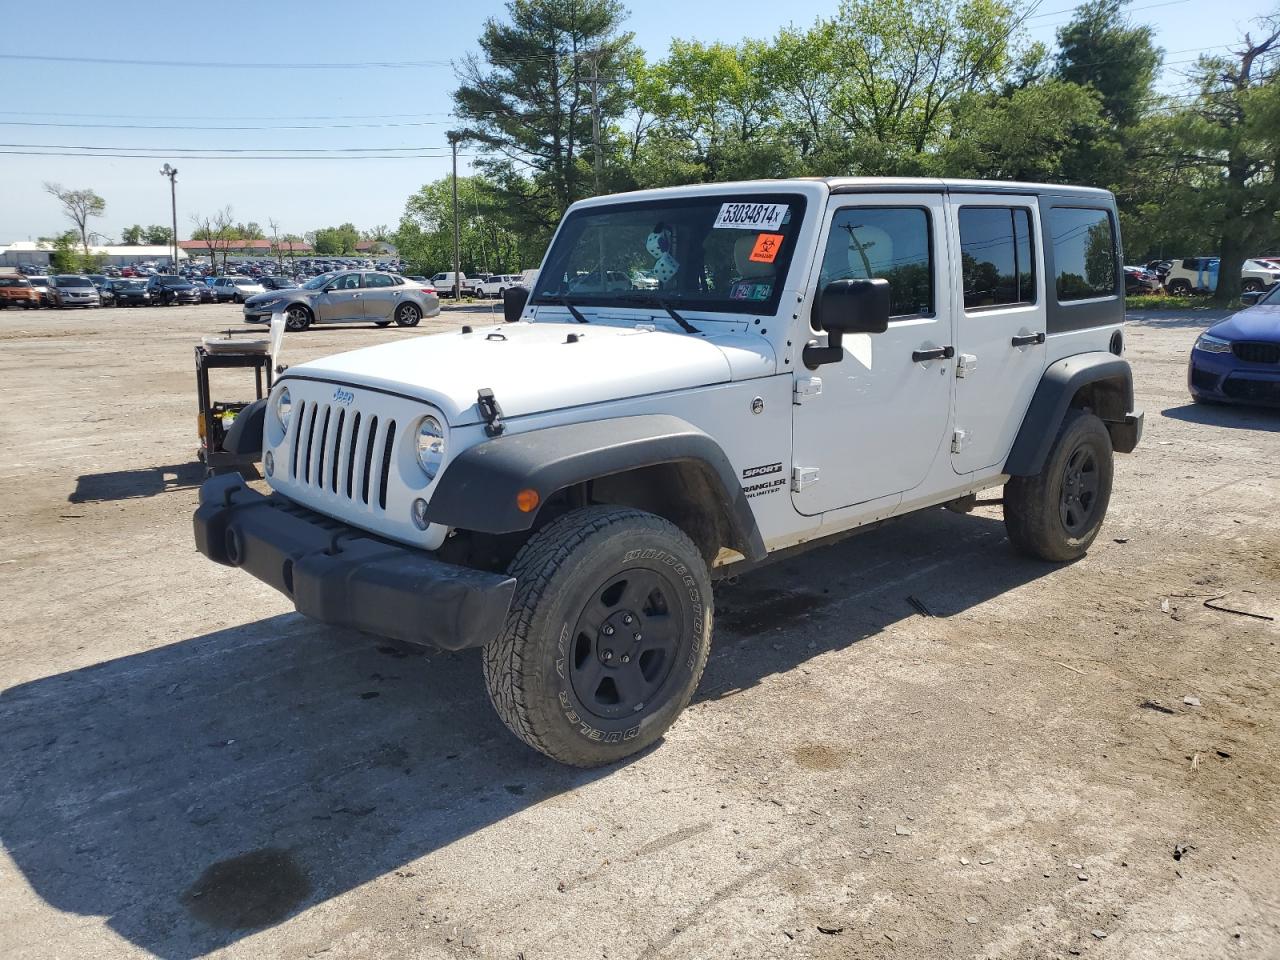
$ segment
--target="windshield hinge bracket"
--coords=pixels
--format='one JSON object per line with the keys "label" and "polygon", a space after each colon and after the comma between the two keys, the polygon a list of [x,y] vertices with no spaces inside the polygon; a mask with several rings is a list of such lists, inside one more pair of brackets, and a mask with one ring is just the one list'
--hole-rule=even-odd
{"label": "windshield hinge bracket", "polygon": [[803,466],[793,465],[791,487],[793,491],[799,492],[817,482],[820,476],[820,469],[816,466]]}
{"label": "windshield hinge bracket", "polygon": [[485,432],[489,437],[496,437],[503,433],[505,426],[502,420],[503,413],[491,388],[480,388],[477,395],[477,402],[481,416],[486,421]]}
{"label": "windshield hinge bracket", "polygon": [[818,377],[800,377],[795,380],[793,388],[793,403],[799,405],[803,403],[805,398],[820,396],[822,392],[822,379]]}

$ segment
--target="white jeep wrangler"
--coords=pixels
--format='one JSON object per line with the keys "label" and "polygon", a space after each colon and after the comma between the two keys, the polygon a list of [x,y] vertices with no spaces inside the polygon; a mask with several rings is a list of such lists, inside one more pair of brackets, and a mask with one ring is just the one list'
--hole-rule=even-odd
{"label": "white jeep wrangler", "polygon": [[[1133,451],[1142,431],[1123,345],[1123,275],[1114,199],[1103,190],[1011,183],[838,178],[703,185],[596,198],[573,205],[557,231],[532,291],[508,290],[505,323],[377,346],[290,367],[263,401],[242,413],[225,444],[241,452],[261,449],[269,496],[231,474],[206,482],[194,520],[197,548],[211,559],[243,569],[289,595],[300,612],[327,623],[451,649],[482,645],[488,693],[504,721],[525,743],[565,763],[588,766],[613,762],[658,740],[688,702],[703,671],[712,635],[712,580],[743,571],[774,553],[943,503],[963,509],[981,489],[1002,486],[1006,527],[1017,550],[1057,563],[1081,557],[1099,532],[1111,493],[1113,451]],[[659,280],[620,290],[614,275]]]}

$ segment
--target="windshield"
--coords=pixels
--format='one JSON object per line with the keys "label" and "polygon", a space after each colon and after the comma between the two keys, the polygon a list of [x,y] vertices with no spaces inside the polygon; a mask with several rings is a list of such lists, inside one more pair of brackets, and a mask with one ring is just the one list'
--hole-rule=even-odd
{"label": "windshield", "polygon": [[93,285],[87,276],[74,276],[60,275],[56,277],[56,283],[58,287],[74,288],[75,287],[92,287]]}
{"label": "windshield", "polygon": [[30,283],[23,279],[11,277],[0,277],[0,287],[29,287]]}
{"label": "windshield", "polygon": [[532,302],[547,303],[566,296],[579,305],[665,302],[686,309],[739,313],[775,313],[804,214],[805,200],[798,194],[738,196],[722,195],[679,198],[580,209],[567,216],[538,278]]}
{"label": "windshield", "polygon": [[140,280],[124,280],[122,281],[115,281],[113,285],[115,289],[120,290],[133,291],[145,289],[146,283]]}

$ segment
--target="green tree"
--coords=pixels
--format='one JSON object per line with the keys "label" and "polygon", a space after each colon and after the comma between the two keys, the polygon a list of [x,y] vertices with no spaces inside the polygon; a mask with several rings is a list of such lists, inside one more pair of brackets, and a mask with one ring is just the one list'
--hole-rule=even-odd
{"label": "green tree", "polygon": [[314,231],[312,242],[316,253],[323,255],[340,255],[356,253],[356,244],[360,241],[360,234],[353,224],[345,223],[340,226],[321,228]]}
{"label": "green tree", "polygon": [[1056,74],[1062,80],[1095,89],[1100,95],[1102,113],[1118,130],[1133,125],[1145,114],[1152,100],[1153,86],[1162,58],[1150,26],[1132,24],[1123,13],[1129,0],[1090,0],[1076,9],[1072,21],[1058,31],[1059,51],[1056,60]]}
{"label": "green tree", "polygon": [[[593,104],[598,101],[602,127],[611,123],[626,110],[620,92],[620,80],[632,37],[619,31],[626,12],[617,0],[511,0],[506,4],[508,23],[489,18],[478,41],[484,58],[465,56],[458,71],[459,86],[454,92],[455,110],[466,126],[468,138],[478,144],[486,156],[477,164],[498,183],[506,202],[518,211],[529,232],[548,235],[570,203],[586,195],[592,186],[591,153]],[[593,91],[592,75],[600,78]]]}
{"label": "green tree", "polygon": [[171,246],[173,241],[173,232],[171,227],[159,225],[152,225],[147,227],[144,233],[145,244],[159,246]]}
{"label": "green tree", "polygon": [[1280,148],[1280,16],[1260,21],[1261,40],[1246,34],[1239,48],[1229,56],[1201,56],[1195,71],[1199,89],[1197,99],[1170,119],[1169,161],[1179,176],[1166,198],[1167,204],[1181,204],[1186,216],[1201,224],[1202,236],[1212,240],[1221,259],[1215,300],[1225,304],[1239,297],[1243,261],[1280,238],[1277,211],[1280,207],[1280,184],[1277,180]]}
{"label": "green tree", "polygon": [[[524,238],[513,229],[512,219],[503,204],[501,188],[491,180],[478,176],[459,178],[459,241],[462,271],[468,273],[491,272],[506,273],[515,272],[540,260],[542,248],[536,239]],[[447,177],[425,185],[408,199],[398,231],[389,238],[396,244],[400,257],[420,272],[429,274],[444,269],[453,269],[453,215],[451,178]]]}
{"label": "green tree", "polygon": [[145,230],[140,224],[135,224],[123,229],[121,235],[121,244],[132,246],[141,245],[144,241]]}
{"label": "green tree", "polygon": [[72,190],[62,187],[59,183],[45,182],[44,187],[45,191],[57,199],[62,206],[64,215],[75,224],[84,255],[88,256],[89,239],[88,222],[90,218],[100,217],[105,213],[106,205],[105,200],[91,189]]}

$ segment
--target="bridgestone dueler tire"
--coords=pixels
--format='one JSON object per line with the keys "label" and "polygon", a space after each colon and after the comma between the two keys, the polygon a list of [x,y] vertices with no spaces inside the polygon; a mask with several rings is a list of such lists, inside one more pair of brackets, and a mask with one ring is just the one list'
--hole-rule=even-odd
{"label": "bridgestone dueler tire", "polygon": [[[714,608],[706,562],[689,537],[665,519],[635,509],[600,506],[577,510],[561,517],[530,538],[509,567],[517,585],[505,628],[484,650],[484,675],[491,702],[508,728],[529,746],[560,762],[582,768],[610,764],[646,748],[661,737],[687,705],[701,677],[709,651]],[[642,709],[623,717],[600,717],[585,708],[574,687],[571,660],[581,615],[609,580],[629,571],[670,580],[669,594],[680,606],[679,646],[672,654],[671,670]]]}
{"label": "bridgestone dueler tire", "polygon": [[[1095,415],[1079,409],[1069,409],[1053,446],[1040,473],[1033,476],[1010,478],[1004,489],[1004,519],[1008,536],[1015,549],[1022,554],[1053,562],[1069,562],[1084,556],[1101,528],[1109,504],[1113,475],[1113,457],[1110,436],[1103,422]],[[1071,534],[1061,516],[1060,505],[1068,464],[1079,449],[1091,453],[1095,459],[1098,476],[1098,490],[1089,514],[1087,528]]]}

